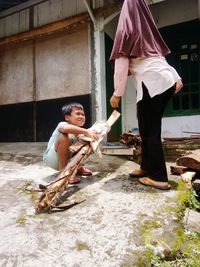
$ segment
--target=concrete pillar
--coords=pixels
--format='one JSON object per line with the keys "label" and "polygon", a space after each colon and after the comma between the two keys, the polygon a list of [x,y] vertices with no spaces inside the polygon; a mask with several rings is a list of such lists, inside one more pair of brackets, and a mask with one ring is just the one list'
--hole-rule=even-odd
{"label": "concrete pillar", "polygon": [[[105,47],[104,24],[104,18],[102,17],[97,17],[95,21],[95,28],[93,24],[90,29],[91,47],[90,52],[91,50],[91,78],[92,100],[92,104],[93,108],[92,113],[92,121],[106,119],[106,93],[105,60]],[[93,1],[93,8],[95,8],[103,5],[103,0],[98,0],[96,4],[95,2],[97,1]]]}
{"label": "concrete pillar", "polygon": [[105,40],[104,31],[101,31],[102,27],[103,20],[101,17],[97,22],[97,28],[95,32],[94,33],[94,48],[95,52],[94,59],[95,71],[96,69],[95,78],[95,88],[96,102],[95,106],[96,110],[96,119],[98,120],[105,119],[106,117],[106,91],[105,70]]}
{"label": "concrete pillar", "polygon": [[198,0],[198,9],[199,19],[200,21],[200,0]]}

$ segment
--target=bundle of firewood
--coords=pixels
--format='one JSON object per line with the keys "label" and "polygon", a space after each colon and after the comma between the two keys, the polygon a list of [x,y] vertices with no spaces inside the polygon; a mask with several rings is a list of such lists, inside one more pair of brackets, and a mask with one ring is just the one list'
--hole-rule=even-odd
{"label": "bundle of firewood", "polygon": [[[90,128],[95,131],[96,131],[99,137],[98,140],[93,142],[92,140],[87,138],[88,137],[81,136],[79,142],[78,142],[70,148],[75,154],[72,159],[68,162],[67,166],[62,170],[55,181],[47,185],[39,185],[39,187],[42,192],[42,194],[39,199],[35,207],[36,213],[47,212],[51,211],[54,208],[58,208],[65,209],[65,206],[59,207],[58,201],[60,197],[67,188],[69,181],[72,176],[76,174],[77,170],[93,152],[101,156],[101,151],[100,153],[99,145],[112,126],[119,117],[120,113],[115,110],[111,115],[107,121],[103,121],[97,122]],[[69,205],[71,206],[75,205],[79,203],[76,202]]]}
{"label": "bundle of firewood", "polygon": [[190,151],[185,154],[185,155],[178,158],[176,162],[177,166],[170,166],[171,172],[172,174],[176,175],[180,175],[182,180],[185,184],[188,189],[192,188],[192,183],[195,178],[199,178],[200,176],[200,149],[198,149],[196,150]]}

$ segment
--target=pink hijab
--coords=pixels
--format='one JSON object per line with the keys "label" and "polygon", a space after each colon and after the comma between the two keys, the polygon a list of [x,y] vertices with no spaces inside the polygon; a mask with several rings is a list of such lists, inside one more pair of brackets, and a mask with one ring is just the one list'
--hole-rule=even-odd
{"label": "pink hijab", "polygon": [[160,55],[161,56],[165,56],[170,53],[169,49],[162,38],[155,23],[152,15],[148,6],[144,0],[125,0],[123,4],[120,16],[116,33],[113,47],[111,55],[110,60],[113,60],[121,56],[134,57],[144,57]]}

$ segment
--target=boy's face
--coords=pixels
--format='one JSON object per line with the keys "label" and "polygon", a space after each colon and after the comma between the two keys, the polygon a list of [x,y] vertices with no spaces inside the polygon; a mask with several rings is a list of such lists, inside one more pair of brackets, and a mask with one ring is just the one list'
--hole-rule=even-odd
{"label": "boy's face", "polygon": [[66,115],[65,118],[68,123],[81,127],[85,124],[85,114],[83,109],[81,109],[73,108],[71,113],[70,115]]}

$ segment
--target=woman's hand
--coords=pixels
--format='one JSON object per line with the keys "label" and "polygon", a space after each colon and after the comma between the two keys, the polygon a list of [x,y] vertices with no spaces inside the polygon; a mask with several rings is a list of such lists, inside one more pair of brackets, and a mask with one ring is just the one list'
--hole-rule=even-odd
{"label": "woman's hand", "polygon": [[112,96],[110,99],[110,104],[112,108],[118,108],[120,100],[120,97],[113,95]]}
{"label": "woman's hand", "polygon": [[183,85],[182,80],[181,79],[177,81],[175,87],[176,85],[175,95],[177,93],[182,89]]}

